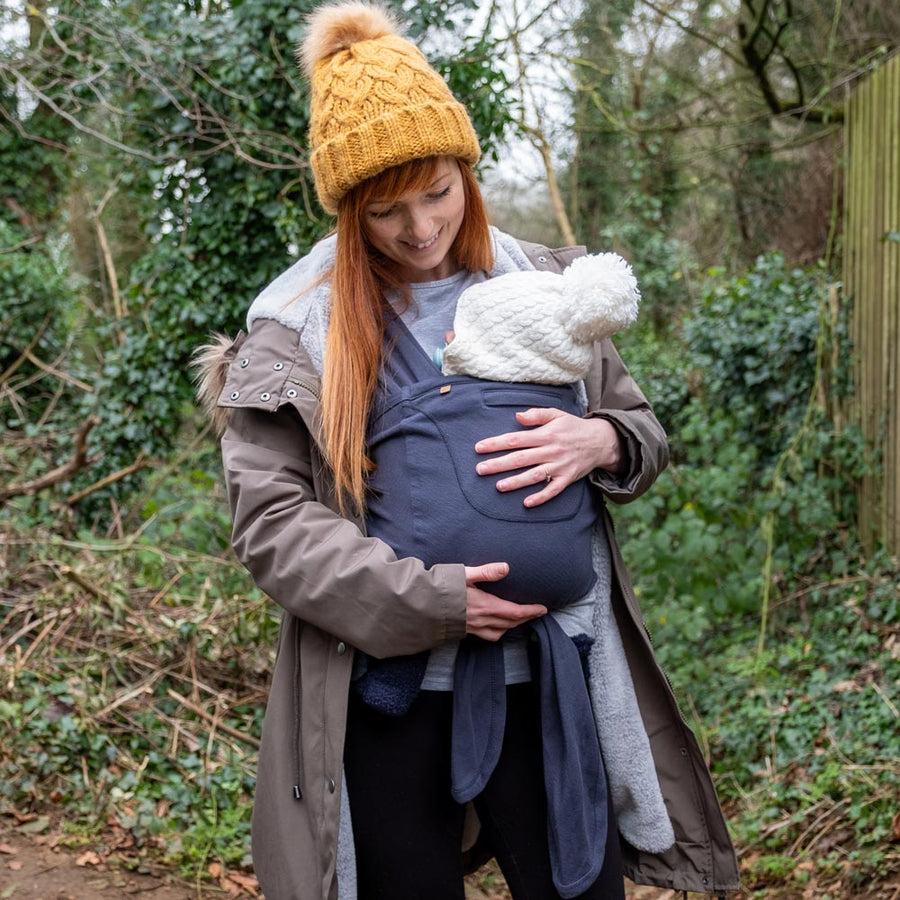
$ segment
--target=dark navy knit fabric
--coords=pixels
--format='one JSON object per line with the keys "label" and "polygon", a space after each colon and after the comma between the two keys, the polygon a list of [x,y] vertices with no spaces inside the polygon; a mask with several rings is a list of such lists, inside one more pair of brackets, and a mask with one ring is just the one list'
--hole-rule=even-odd
{"label": "dark navy knit fabric", "polygon": [[[541,603],[555,610],[583,598],[594,584],[591,543],[596,510],[585,478],[537,508],[524,508],[521,499],[535,487],[507,493],[497,492],[494,479],[476,475],[475,442],[485,437],[519,429],[514,412],[534,407],[554,407],[578,415],[582,412],[571,387],[497,383],[463,376],[443,377],[399,318],[392,316],[388,324],[388,353],[368,434],[368,451],[376,465],[367,512],[367,532],[386,541],[400,557],[416,556],[430,566],[440,562],[476,565],[500,560],[510,563],[510,574],[484,588],[514,602]],[[607,825],[606,781],[579,648],[550,615],[524,626],[532,631],[535,647],[533,668],[541,702],[549,848],[555,886],[563,898],[577,897],[595,881],[603,864]],[[478,795],[494,770],[504,738],[506,689],[502,645],[470,636],[461,641],[455,665],[451,790],[461,804]],[[427,664],[428,652],[383,660],[368,659],[365,671],[353,684],[367,704],[388,714],[403,715],[415,699]]]}
{"label": "dark navy knit fabric", "polygon": [[509,576],[490,585],[490,590],[505,599],[557,608],[573,603],[587,594],[596,580],[591,561],[591,534],[597,511],[585,479],[580,480],[549,501],[533,509],[523,506],[523,498],[536,490],[534,486],[510,492],[497,491],[496,478],[477,475],[476,464],[489,455],[475,453],[475,443],[486,437],[522,429],[514,413],[533,407],[552,407],[580,416],[581,408],[572,387],[491,382],[466,376],[442,376],[400,320],[393,317],[388,333],[395,342],[389,355],[368,434],[368,452],[377,467],[370,481],[371,493],[367,500],[367,532],[383,539],[402,557],[417,557],[429,566],[439,563],[463,563],[472,567],[495,561],[509,562]]}

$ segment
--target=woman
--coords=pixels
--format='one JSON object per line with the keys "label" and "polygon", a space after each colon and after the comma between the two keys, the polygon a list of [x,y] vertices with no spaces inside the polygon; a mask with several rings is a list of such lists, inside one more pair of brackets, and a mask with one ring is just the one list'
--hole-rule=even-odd
{"label": "woman", "polygon": [[[321,8],[310,21],[302,58],[311,83],[310,161],[322,207],[336,215],[336,231],[266,289],[250,307],[248,336],[206,350],[203,395],[224,414],[223,455],[234,521],[233,546],[261,588],[285,609],[263,734],[253,826],[254,865],[268,900],[463,898],[463,867],[496,854],[515,898],[623,897],[622,875],[673,888],[719,893],[737,887],[736,863],[708,773],[650,649],[605,509],[599,508],[590,538],[590,587],[581,599],[549,614],[545,604],[498,597],[510,569],[508,558],[426,562],[400,547],[422,522],[442,522],[441,497],[432,512],[405,509],[404,467],[378,457],[377,424],[393,390],[405,391],[422,376],[413,372],[450,327],[456,295],[476,281],[521,269],[560,271],[583,250],[549,251],[490,229],[471,169],[480,152],[469,118],[438,75],[378,7],[353,3]],[[512,497],[517,508],[539,515],[588,481],[591,496],[627,502],[648,488],[668,459],[663,431],[608,340],[596,346],[594,366],[578,390],[585,407],[575,412],[535,405],[518,413],[509,431],[478,436],[471,467],[492,495]],[[590,687],[572,675],[571,647],[559,635],[580,637]],[[366,689],[381,659],[389,662],[374,697]],[[425,658],[410,681],[405,664]]]}

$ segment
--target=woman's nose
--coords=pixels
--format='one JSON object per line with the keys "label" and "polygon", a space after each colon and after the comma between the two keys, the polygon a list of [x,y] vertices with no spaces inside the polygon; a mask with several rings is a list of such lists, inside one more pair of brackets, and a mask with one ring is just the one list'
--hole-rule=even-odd
{"label": "woman's nose", "polygon": [[427,215],[425,211],[419,210],[410,210],[407,225],[410,235],[415,242],[422,242],[431,237],[432,231],[432,224],[431,217]]}

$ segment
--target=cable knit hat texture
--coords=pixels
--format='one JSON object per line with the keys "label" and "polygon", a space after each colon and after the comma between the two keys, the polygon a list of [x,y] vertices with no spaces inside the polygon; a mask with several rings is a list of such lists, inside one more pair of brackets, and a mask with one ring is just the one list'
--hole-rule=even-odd
{"label": "cable knit hat texture", "polygon": [[583,379],[592,363],[592,345],[635,322],[640,298],[637,282],[628,263],[616,253],[603,253],[576,258],[562,274],[540,271],[517,272],[496,277],[467,288],[459,297],[454,323],[455,338],[442,350],[441,363],[443,374],[465,374],[496,381],[565,384]]}
{"label": "cable knit hat texture", "polygon": [[319,7],[307,20],[307,35],[297,54],[311,87],[309,144],[311,152],[310,161],[320,202],[326,211],[334,213],[341,198],[357,184],[392,167],[416,159],[439,155],[455,156],[473,165],[481,155],[477,137],[465,108],[453,96],[444,80],[413,44],[399,35],[397,22],[381,7],[360,2],[347,2]]}

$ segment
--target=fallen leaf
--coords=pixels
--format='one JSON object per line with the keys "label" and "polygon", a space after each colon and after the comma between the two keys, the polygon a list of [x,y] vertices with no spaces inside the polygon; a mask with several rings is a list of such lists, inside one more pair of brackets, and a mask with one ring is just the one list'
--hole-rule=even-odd
{"label": "fallen leaf", "polygon": [[222,872],[222,868],[221,864],[217,862],[213,862],[208,865],[207,870],[210,875],[215,879],[217,879],[221,876]]}
{"label": "fallen leaf", "polygon": [[0,853],[10,855],[16,854],[17,850],[10,845],[3,843],[0,846]]}
{"label": "fallen leaf", "polygon": [[22,869],[24,864],[19,860],[12,860],[7,863],[7,868],[13,871],[18,871]]}
{"label": "fallen leaf", "polygon": [[76,866],[85,867],[89,865],[100,865],[101,859],[97,853],[89,850],[90,851],[86,851],[76,858],[75,862]]}
{"label": "fallen leaf", "polygon": [[50,820],[49,816],[44,815],[25,822],[19,826],[19,831],[29,834],[38,834],[49,829],[50,825]]}
{"label": "fallen leaf", "polygon": [[259,885],[256,877],[252,876],[244,875],[240,873],[228,873],[224,881],[224,887],[231,892],[233,887],[239,894],[243,892],[249,893],[253,897],[259,897]]}

